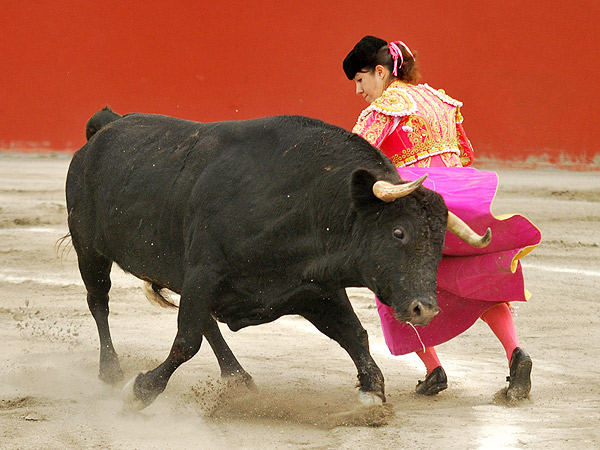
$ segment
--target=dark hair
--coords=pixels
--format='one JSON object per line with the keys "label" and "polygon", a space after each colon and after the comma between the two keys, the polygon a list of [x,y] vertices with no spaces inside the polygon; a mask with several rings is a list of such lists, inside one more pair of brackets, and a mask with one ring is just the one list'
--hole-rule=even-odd
{"label": "dark hair", "polygon": [[[343,68],[346,75],[349,80],[353,80],[358,72],[367,71],[373,71],[377,65],[381,65],[389,69],[391,74],[393,71],[394,61],[389,50],[388,43],[382,39],[372,36],[365,36],[357,43],[351,52],[349,52],[343,62]],[[402,65],[398,70],[397,79],[412,83],[416,82],[420,77],[416,61],[401,44],[399,45],[404,61]]]}

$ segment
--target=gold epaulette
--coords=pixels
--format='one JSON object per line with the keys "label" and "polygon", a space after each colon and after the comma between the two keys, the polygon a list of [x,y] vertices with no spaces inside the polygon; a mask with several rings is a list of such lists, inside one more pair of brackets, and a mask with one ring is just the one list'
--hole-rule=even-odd
{"label": "gold epaulette", "polygon": [[420,85],[426,88],[444,102],[455,107],[459,108],[463,106],[463,103],[447,95],[443,89],[435,89],[425,83],[425,84]]}
{"label": "gold epaulette", "polygon": [[371,106],[376,110],[384,114],[397,117],[406,116],[414,113],[417,109],[417,105],[413,98],[409,93],[402,89],[391,87],[384,91],[382,95],[373,102]]}

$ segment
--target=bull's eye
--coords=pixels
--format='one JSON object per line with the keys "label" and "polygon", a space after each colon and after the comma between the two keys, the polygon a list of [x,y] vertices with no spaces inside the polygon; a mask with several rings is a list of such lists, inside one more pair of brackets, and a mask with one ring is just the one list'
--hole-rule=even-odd
{"label": "bull's eye", "polygon": [[406,240],[406,236],[404,230],[401,228],[395,228],[393,232],[393,236],[397,239],[398,239],[404,242]]}

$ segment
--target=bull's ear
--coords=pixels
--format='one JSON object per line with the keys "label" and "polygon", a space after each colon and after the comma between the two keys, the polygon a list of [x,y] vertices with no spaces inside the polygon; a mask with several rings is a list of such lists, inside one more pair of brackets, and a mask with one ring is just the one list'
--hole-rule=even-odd
{"label": "bull's ear", "polygon": [[358,208],[376,204],[380,202],[380,200],[376,198],[373,192],[373,186],[377,180],[377,179],[373,173],[365,169],[357,169],[352,173],[351,182],[351,191],[352,199]]}

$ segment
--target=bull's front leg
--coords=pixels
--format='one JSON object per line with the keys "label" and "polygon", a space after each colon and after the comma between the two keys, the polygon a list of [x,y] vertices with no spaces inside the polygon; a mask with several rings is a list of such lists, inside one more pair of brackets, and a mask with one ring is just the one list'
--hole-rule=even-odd
{"label": "bull's front leg", "polygon": [[340,344],[348,353],[356,365],[358,372],[359,399],[364,404],[373,405],[385,402],[384,376],[370,354],[367,332],[362,326],[351,305],[344,289],[321,298],[296,305],[297,313],[309,320],[318,330]]}

